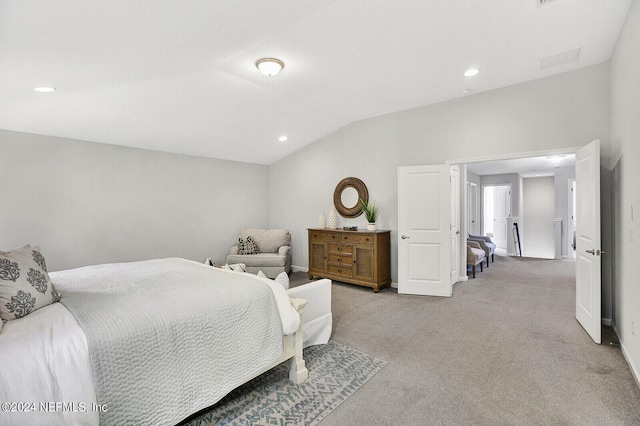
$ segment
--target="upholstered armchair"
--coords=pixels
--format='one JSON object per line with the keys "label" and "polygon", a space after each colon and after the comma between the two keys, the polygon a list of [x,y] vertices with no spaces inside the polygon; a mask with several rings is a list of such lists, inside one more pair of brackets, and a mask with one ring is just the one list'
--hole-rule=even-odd
{"label": "upholstered armchair", "polygon": [[481,273],[483,270],[483,262],[486,258],[485,251],[481,248],[479,242],[467,240],[467,265],[472,267],[473,278],[476,278],[476,266],[480,265]]}
{"label": "upholstered armchair", "polygon": [[[240,232],[238,244],[232,246],[230,252],[226,260],[227,264],[232,264],[241,263],[246,265],[246,271],[252,273],[257,274],[260,270],[268,277],[272,279],[282,272],[286,272],[288,274],[291,268],[291,255],[290,251],[291,237],[288,229],[269,229],[243,228]],[[244,254],[248,252],[252,254]]]}
{"label": "upholstered armchair", "polygon": [[491,257],[491,261],[494,262],[494,256],[496,245],[489,236],[468,235],[468,240],[478,242],[480,246],[485,252],[487,267],[489,267],[489,257]]}

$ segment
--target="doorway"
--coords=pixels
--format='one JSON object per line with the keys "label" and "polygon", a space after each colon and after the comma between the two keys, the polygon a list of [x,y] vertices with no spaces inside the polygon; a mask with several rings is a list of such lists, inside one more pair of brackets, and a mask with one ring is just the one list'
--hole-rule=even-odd
{"label": "doorway", "polygon": [[483,210],[483,234],[493,238],[497,248],[506,251],[508,243],[508,220],[511,216],[511,185],[492,185],[483,187],[483,198],[482,202]]}

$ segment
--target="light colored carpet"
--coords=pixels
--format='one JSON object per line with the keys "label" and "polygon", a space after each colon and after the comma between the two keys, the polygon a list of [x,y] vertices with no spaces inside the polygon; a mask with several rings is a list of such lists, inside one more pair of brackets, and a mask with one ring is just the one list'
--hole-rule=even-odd
{"label": "light colored carpet", "polygon": [[340,283],[333,283],[334,340],[390,362],[387,366],[344,403],[323,420],[322,426],[342,425],[640,425],[640,391],[619,348],[615,346],[594,344],[575,319],[575,262],[497,257],[494,263],[474,279],[455,285],[453,298],[444,298],[398,295],[395,289],[383,289],[378,295],[366,288]]}
{"label": "light colored carpet", "polygon": [[304,357],[309,373],[309,378],[298,386],[288,380],[288,361],[233,391],[212,408],[182,425],[186,426],[233,425],[315,425],[349,397],[387,364],[383,361],[343,345],[330,341],[329,344],[310,347],[304,350]]}

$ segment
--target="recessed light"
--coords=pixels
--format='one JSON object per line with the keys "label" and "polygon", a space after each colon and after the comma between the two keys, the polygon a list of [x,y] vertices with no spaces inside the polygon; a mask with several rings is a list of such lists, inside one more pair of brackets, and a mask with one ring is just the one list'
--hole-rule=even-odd
{"label": "recessed light", "polygon": [[274,76],[280,72],[284,68],[284,64],[281,60],[273,58],[264,58],[256,61],[256,67],[266,76]]}
{"label": "recessed light", "polygon": [[471,68],[464,72],[464,76],[467,77],[472,77],[477,75],[478,73],[479,75],[479,69],[475,68]]}
{"label": "recessed light", "polygon": [[277,139],[281,142],[284,142],[288,140],[288,137],[284,135],[281,136]]}
{"label": "recessed light", "polygon": [[50,93],[56,91],[56,89],[55,87],[47,86],[40,86],[42,87],[38,87],[34,88],[34,91],[42,93]]}

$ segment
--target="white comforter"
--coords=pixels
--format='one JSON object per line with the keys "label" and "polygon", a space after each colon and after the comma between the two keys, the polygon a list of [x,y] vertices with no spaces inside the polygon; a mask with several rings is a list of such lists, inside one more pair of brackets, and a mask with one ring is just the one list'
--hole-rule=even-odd
{"label": "white comforter", "polygon": [[[96,400],[95,384],[92,375],[88,346],[85,334],[72,314],[59,302],[36,311],[24,318],[8,322],[0,332],[0,403],[10,403],[2,406],[0,413],[0,424],[40,424],[44,425],[73,424],[98,425],[100,408]],[[270,280],[260,279],[272,290],[280,317],[283,334],[289,334],[298,329],[300,319],[296,311],[291,307],[287,293],[280,285]],[[78,273],[91,274],[93,267],[51,274],[52,280],[61,291],[64,298],[65,286],[69,273],[76,279]],[[234,271],[215,270],[198,263],[180,260],[191,263],[190,267],[203,268],[232,285],[235,280],[247,280]]]}

